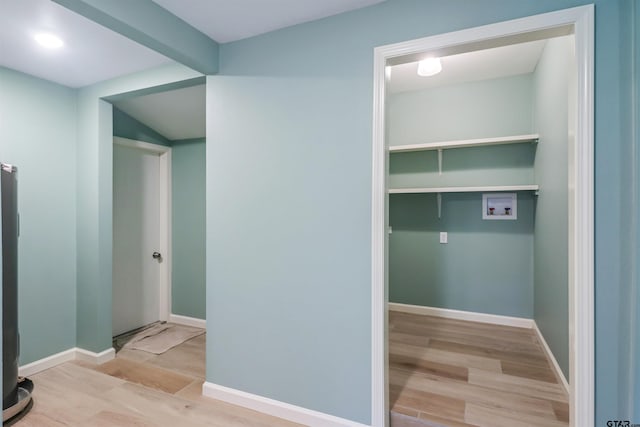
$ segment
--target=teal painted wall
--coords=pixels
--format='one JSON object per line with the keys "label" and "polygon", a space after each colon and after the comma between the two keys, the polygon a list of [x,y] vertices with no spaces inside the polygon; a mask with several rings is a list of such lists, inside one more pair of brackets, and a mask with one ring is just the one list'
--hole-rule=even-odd
{"label": "teal painted wall", "polygon": [[[595,312],[596,414],[597,425],[604,425],[608,419],[630,419],[634,408],[629,401],[630,381],[629,366],[638,362],[628,360],[631,355],[628,344],[631,340],[633,325],[627,318],[628,306],[626,302],[633,286],[627,275],[630,266],[639,263],[631,249],[638,242],[630,231],[634,221],[630,217],[628,190],[631,182],[628,177],[637,175],[640,166],[640,162],[635,162],[637,149],[629,137],[634,123],[624,114],[630,106],[628,99],[633,80],[626,67],[634,53],[630,43],[629,20],[633,15],[633,1],[624,0],[612,2],[596,1],[595,134]],[[637,209],[633,216],[638,217]]]}
{"label": "teal painted wall", "polygon": [[[390,0],[375,6],[221,46],[221,75],[208,78],[208,140],[215,142],[207,154],[207,230],[207,305],[208,333],[207,380],[364,422],[369,421],[370,403],[370,222],[371,115],[373,47],[589,3],[582,0],[501,1]],[[640,167],[627,161],[629,148],[622,134],[630,123],[621,121],[622,92],[627,93],[632,79],[621,72],[624,59],[633,53],[620,42],[628,37],[620,23],[631,11],[632,1],[596,0],[595,126],[596,244],[596,412],[598,426],[629,412],[628,393],[617,370],[625,358],[623,346],[630,338],[630,325],[620,328],[621,293],[631,286],[621,276],[621,259],[628,265],[638,262],[624,250],[633,239],[621,224],[624,172]],[[247,358],[257,346],[267,356],[258,363]],[[228,325],[239,317],[243,319],[230,331]],[[326,354],[333,348],[341,348],[340,355]],[[221,212],[211,213],[213,206],[225,206]]]}
{"label": "teal painted wall", "polygon": [[[436,194],[395,194],[390,196],[389,215],[392,233],[389,237],[389,302],[409,304],[528,318],[533,318],[533,244],[535,196],[530,192],[518,192],[518,220],[490,221],[482,219],[482,193],[451,193],[442,195],[442,217],[438,220]],[[442,230],[448,232],[448,244],[439,244],[439,234]]]}
{"label": "teal painted wall", "polygon": [[[391,195],[389,201],[389,222],[394,232],[389,237],[389,301],[400,303],[529,318],[533,318],[533,219],[535,202],[531,193],[521,192],[518,196],[518,219],[514,221],[482,221],[482,193],[468,194],[443,194],[442,219],[437,218],[436,195]],[[533,132],[533,82],[531,74],[394,94],[389,99],[389,145],[527,134]],[[389,187],[497,185],[534,183],[533,167],[536,144],[516,144],[499,146],[445,150],[443,154],[443,173],[439,176],[437,151],[398,153],[390,155]],[[439,244],[439,232],[449,232],[449,244]]]}
{"label": "teal painted wall", "polygon": [[76,320],[75,314],[76,232],[75,222],[76,184],[75,174],[76,156],[76,94],[74,90],[11,70],[0,67],[0,161],[18,166],[18,202],[20,221],[18,286],[19,292],[19,330],[21,337],[20,365],[25,364],[68,349],[75,346]]}
{"label": "teal painted wall", "polygon": [[[629,55],[629,64],[630,78],[633,83],[633,91],[629,93],[628,103],[633,107],[628,110],[635,115],[628,118],[628,127],[632,136],[632,145],[635,150],[635,156],[631,158],[635,165],[640,165],[640,33],[640,5],[636,2],[632,2],[625,27],[629,25],[632,29],[627,34],[633,34],[631,46],[632,55]],[[633,412],[631,419],[640,420],[640,365],[637,361],[640,357],[640,276],[636,274],[630,286],[629,310],[630,314],[628,325],[630,325],[631,349],[628,354],[627,366],[631,367],[630,371],[634,373],[633,378],[628,375],[622,378],[629,378],[630,397],[629,404]],[[640,258],[640,230],[636,222],[635,231],[635,243],[633,253],[636,259]],[[640,188],[636,188],[636,207],[640,202]],[[634,264],[637,268],[640,263],[636,261]],[[635,221],[639,220],[636,215]]]}
{"label": "teal painted wall", "polygon": [[206,319],[205,258],[205,210],[206,190],[205,186],[206,172],[206,139],[196,139],[194,140],[174,141],[172,145],[172,253],[172,313],[202,319]]}
{"label": "teal painted wall", "polygon": [[465,83],[415,91],[395,93],[389,96],[388,105],[389,146],[439,141],[507,136],[532,133],[533,129],[532,90],[532,74],[525,74],[510,77]]}
{"label": "teal painted wall", "polygon": [[[533,106],[532,76],[528,74],[506,78],[460,84],[412,92],[404,92],[391,95],[388,104],[389,142],[390,146],[428,142],[516,135],[533,133]],[[429,186],[458,186],[479,185],[528,184],[533,183],[533,166],[535,147],[529,143],[505,146],[444,150],[443,155],[443,175],[438,174],[438,160],[436,151],[395,153],[390,156],[390,166],[389,187],[394,188]]]}
{"label": "teal painted wall", "polygon": [[142,141],[158,145],[167,146],[171,146],[171,141],[156,131],[113,106],[113,135],[119,137]]}
{"label": "teal painted wall", "polygon": [[569,378],[568,275],[568,149],[568,106],[570,73],[576,74],[572,65],[573,57],[573,37],[563,37],[548,40],[535,72],[536,104],[536,127],[540,137],[536,153],[535,170],[535,178],[541,189],[537,202],[535,220],[534,257],[534,317],[538,326],[565,375]]}
{"label": "teal painted wall", "polygon": [[[374,46],[491,23],[581,4],[577,1],[510,2],[498,0],[474,2],[453,1],[391,0],[375,6],[221,46],[221,75],[208,78],[207,175],[207,380],[219,384],[366,423],[370,420],[370,325],[370,230],[372,63]],[[264,356],[257,361],[251,355],[257,347]]]}
{"label": "teal painted wall", "polygon": [[627,142],[624,146],[623,167],[621,171],[621,178],[627,188],[622,200],[622,212],[628,213],[620,216],[620,224],[624,235],[629,237],[622,251],[620,260],[622,280],[630,284],[621,290],[620,300],[624,303],[616,313],[608,312],[601,314],[618,323],[617,327],[621,334],[628,337],[628,341],[623,341],[620,351],[621,356],[616,369],[610,369],[610,375],[616,375],[621,385],[620,397],[624,401],[618,404],[630,408],[630,414],[627,418],[639,423],[640,415],[640,341],[640,217],[637,213],[640,206],[640,170],[640,104],[640,4],[633,0],[622,0],[624,14],[620,24],[620,33],[624,35],[619,49],[626,54],[622,58],[621,77],[622,81],[631,81],[630,85],[621,92],[622,104],[620,120],[620,127],[623,141]]}
{"label": "teal painted wall", "polygon": [[[462,1],[420,0],[390,0],[380,5],[222,46],[222,76],[209,78],[209,95],[221,95],[236,115],[224,114],[226,104],[210,98],[209,134],[221,143],[207,155],[207,167],[211,172],[216,162],[224,166],[207,183],[223,178],[228,184],[207,188],[207,207],[241,194],[222,214],[207,217],[207,304],[209,331],[206,379],[366,422],[370,414],[370,302],[369,227],[370,185],[371,142],[372,58],[374,46],[461,29],[588,3],[582,0],[514,2],[503,0]],[[606,420],[632,416],[628,344],[633,336],[633,323],[624,315],[634,283],[627,278],[626,267],[638,264],[637,251],[628,250],[639,242],[628,229],[638,211],[627,211],[629,177],[638,172],[637,139],[628,138],[637,119],[621,115],[631,104],[629,87],[637,78],[625,68],[636,51],[628,42],[635,3],[630,0],[596,0],[595,148],[596,226],[596,425],[604,425]],[[98,99],[193,77],[197,74],[167,68],[81,90],[78,98],[77,161],[77,345],[100,352],[109,346],[110,304],[110,151],[112,127],[110,110]],[[227,247],[241,260],[224,267],[223,247]],[[247,164],[259,164],[258,159],[270,160],[275,167],[260,166],[246,176]],[[243,354],[251,354],[258,347],[265,356],[257,366]],[[258,268],[256,273],[242,272],[240,264]],[[255,325],[264,336],[253,342]],[[253,302],[261,299],[270,311]],[[246,317],[235,324],[239,313]],[[245,128],[258,124],[254,132]],[[30,109],[18,118],[31,115]]]}
{"label": "teal painted wall", "polygon": [[191,85],[192,80],[202,78],[199,73],[177,64],[171,64],[147,71],[133,74],[80,89],[78,93],[77,138],[77,229],[77,303],[76,307],[77,325],[77,346],[95,352],[100,352],[111,347],[112,327],[112,183],[113,124],[112,105],[109,101]]}
{"label": "teal painted wall", "polygon": [[533,166],[536,148],[535,144],[512,144],[510,145],[466,148],[443,150],[443,159],[442,176],[438,172],[438,164],[437,151],[431,151],[400,153],[395,153],[390,156],[389,169],[389,188],[405,188],[427,186],[439,187],[444,186],[459,186],[480,185],[529,184],[534,183]]}

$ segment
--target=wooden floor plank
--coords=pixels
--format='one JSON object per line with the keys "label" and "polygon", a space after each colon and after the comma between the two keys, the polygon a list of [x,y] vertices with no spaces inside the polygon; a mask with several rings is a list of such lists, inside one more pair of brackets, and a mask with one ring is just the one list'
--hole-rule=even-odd
{"label": "wooden floor plank", "polygon": [[[398,420],[407,425],[476,426],[480,427],[525,426],[568,427],[568,402],[563,386],[558,383],[534,330],[395,312],[389,312],[389,374],[391,411],[402,416]],[[419,421],[429,422],[422,425]]]}
{"label": "wooden floor plank", "polygon": [[121,412],[117,412],[112,410],[105,410],[107,411],[102,411],[87,420],[87,425],[94,427],[111,427],[115,426],[126,427],[153,427],[153,425],[144,419],[133,414]]}
{"label": "wooden floor plank", "polygon": [[519,363],[523,363],[544,368],[548,368],[549,364],[543,353],[539,352],[525,352],[498,350],[491,348],[434,339],[429,340],[428,348],[431,348],[484,357],[498,359],[502,361],[510,361]]}
{"label": "wooden floor plank", "polygon": [[469,384],[479,385],[489,389],[500,390],[515,394],[543,399],[551,401],[568,402],[568,397],[565,393],[562,386],[556,383],[552,383],[508,375],[495,373],[472,368],[469,368]]}
{"label": "wooden floor plank", "polygon": [[[417,417],[420,413],[424,413],[441,416],[451,420],[464,421],[465,405],[465,401],[461,399],[456,399],[433,393],[423,391],[408,389],[404,389],[398,386],[390,386],[390,401],[391,409],[394,410],[398,407],[408,408],[418,412]],[[409,415],[405,409],[405,414]]]}
{"label": "wooden floor plank", "polygon": [[420,391],[433,393],[452,398],[464,400],[468,403],[475,403],[498,408],[511,408],[524,414],[528,414],[551,419],[555,419],[555,414],[551,402],[544,400],[491,389],[465,382],[446,379],[414,373],[408,374],[404,372],[390,370],[389,380],[391,385]]}
{"label": "wooden floor plank", "polygon": [[173,394],[182,389],[191,383],[193,379],[184,375],[165,369],[161,368],[142,362],[136,362],[129,359],[117,358],[95,368],[97,371],[128,381]]}
{"label": "wooden floor plank", "polygon": [[399,343],[394,343],[389,349],[389,355],[403,356],[415,359],[465,368],[472,367],[498,372],[502,372],[500,361],[496,359],[466,354],[416,346]]}
{"label": "wooden floor plank", "polygon": [[569,422],[569,404],[566,402],[552,402],[552,405],[555,413],[558,420],[562,421],[568,424]]}
{"label": "wooden floor plank", "polygon": [[204,380],[204,361],[205,342],[203,336],[176,347],[161,355],[154,355],[133,350],[122,350],[114,360],[99,367],[83,362],[69,362],[31,376],[35,384],[33,408],[15,425],[21,427],[102,426],[171,427],[187,425],[191,427],[292,427],[300,425],[261,413],[202,396],[202,384]]}
{"label": "wooden floor plank", "polygon": [[464,381],[468,381],[468,368],[441,363],[433,362],[429,360],[390,353],[389,356],[389,366],[395,369],[407,370],[413,372],[421,372],[421,373],[437,375],[441,377]]}
{"label": "wooden floor plank", "polygon": [[510,360],[502,360],[501,363],[502,367],[502,371],[504,374],[526,378],[553,383],[557,383],[557,378],[550,365],[544,366],[530,364],[523,362],[522,363]]}
{"label": "wooden floor plank", "polygon": [[566,423],[556,420],[551,420],[547,418],[543,418],[528,414],[523,414],[517,411],[506,408],[487,407],[471,403],[466,406],[465,418],[466,422],[482,427],[567,427]]}
{"label": "wooden floor plank", "polygon": [[[444,319],[431,316],[424,316],[392,312],[389,317],[390,328],[395,333],[411,334],[432,339],[441,339],[451,342],[495,349],[503,349],[509,351],[519,351],[525,353],[530,351],[538,352],[540,348],[535,335],[531,329],[510,327],[449,319]],[[470,328],[469,324],[474,324],[474,328]]]}

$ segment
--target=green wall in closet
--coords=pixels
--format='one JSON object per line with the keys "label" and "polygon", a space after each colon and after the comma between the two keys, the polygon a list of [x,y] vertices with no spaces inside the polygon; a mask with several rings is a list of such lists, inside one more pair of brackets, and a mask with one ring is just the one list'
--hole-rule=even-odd
{"label": "green wall in closet", "polygon": [[[572,38],[564,37],[547,41],[538,65],[532,74],[395,95],[392,99],[390,140],[393,145],[470,137],[475,133],[479,137],[535,132],[540,134],[540,143],[444,150],[443,174],[439,176],[436,151],[392,154],[390,164],[390,187],[492,185],[537,183],[541,186],[540,196],[527,205],[523,204],[523,193],[518,196],[519,225],[480,220],[481,195],[443,195],[443,219],[434,218],[435,195],[393,195],[390,199],[390,223],[393,227],[389,253],[390,301],[403,303],[530,318],[534,318],[564,373],[568,375],[568,195],[567,187],[568,81]],[[447,212],[453,199],[467,215],[458,214],[452,220]],[[439,244],[438,231],[451,232],[449,245]],[[482,248],[510,248],[497,257],[495,250],[478,250]],[[447,136],[439,126],[449,127],[451,135]],[[514,122],[506,123],[499,117],[509,117]],[[463,103],[461,91],[467,93]],[[407,129],[417,133],[409,136]]]}
{"label": "green wall in closet", "polygon": [[536,154],[535,171],[535,178],[541,189],[537,202],[535,219],[534,258],[534,318],[567,379],[569,373],[568,284],[568,120],[569,74],[576,75],[571,68],[572,47],[573,39],[568,37],[554,39],[548,40],[535,72],[536,115],[537,127],[540,137]]}
{"label": "green wall in closet", "polygon": [[[533,103],[532,74],[459,84],[410,92],[403,92],[391,95],[389,102],[389,146],[439,141],[507,136],[532,133]],[[438,159],[436,150],[391,154],[389,184],[391,188],[430,186],[434,187],[480,185],[529,184],[533,182],[533,165],[535,153],[535,144],[515,144],[499,146],[443,150],[443,175],[438,174]]]}
{"label": "green wall in closet", "polygon": [[[518,192],[518,220],[482,220],[482,193],[450,193],[442,195],[442,216],[437,218],[436,194],[394,194],[390,196],[389,211],[392,233],[389,237],[389,300],[392,302],[529,318],[533,316],[532,298],[533,294],[533,216],[535,197],[531,192]],[[448,232],[448,244],[439,244],[439,234],[442,230]]]}
{"label": "green wall in closet", "polygon": [[[389,301],[400,303],[529,318],[533,317],[533,221],[535,198],[532,192],[518,192],[518,220],[492,221],[482,220],[482,193],[451,193],[442,195],[442,217],[438,220],[436,194],[390,195],[389,219],[393,232],[389,238]],[[532,133],[533,95],[532,74],[515,76],[395,94],[390,98],[389,133],[390,145],[514,135]],[[534,183],[534,163],[537,144],[525,143],[505,145],[444,150],[442,174],[438,173],[437,151],[398,153],[390,155],[390,188],[497,185]],[[449,232],[449,244],[439,244],[439,232]]]}
{"label": "green wall in closet", "polygon": [[532,133],[532,108],[532,74],[523,74],[514,76],[471,82],[461,83],[421,90],[395,93],[390,95],[388,103],[389,146],[439,141],[482,138]]}

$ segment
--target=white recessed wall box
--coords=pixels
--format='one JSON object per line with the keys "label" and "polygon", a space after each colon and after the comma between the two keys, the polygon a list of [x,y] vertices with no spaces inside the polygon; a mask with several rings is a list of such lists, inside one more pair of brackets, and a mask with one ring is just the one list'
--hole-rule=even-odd
{"label": "white recessed wall box", "polygon": [[517,193],[483,193],[483,220],[517,220]]}

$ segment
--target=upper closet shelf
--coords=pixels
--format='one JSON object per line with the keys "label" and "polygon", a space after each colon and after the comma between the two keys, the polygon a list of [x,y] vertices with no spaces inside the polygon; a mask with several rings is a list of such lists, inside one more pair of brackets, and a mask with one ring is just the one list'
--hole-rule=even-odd
{"label": "upper closet shelf", "polygon": [[539,134],[528,134],[526,135],[520,135],[500,137],[463,140],[434,142],[414,144],[393,146],[388,147],[391,153],[398,152],[426,151],[433,150],[438,150],[454,148],[473,147],[477,146],[496,145],[518,143],[537,142],[539,138]]}
{"label": "upper closet shelf", "polygon": [[466,187],[433,187],[411,188],[392,188],[388,190],[388,194],[428,193],[442,193],[465,192],[495,192],[518,191],[539,191],[539,185],[507,185],[505,186],[488,186]]}

